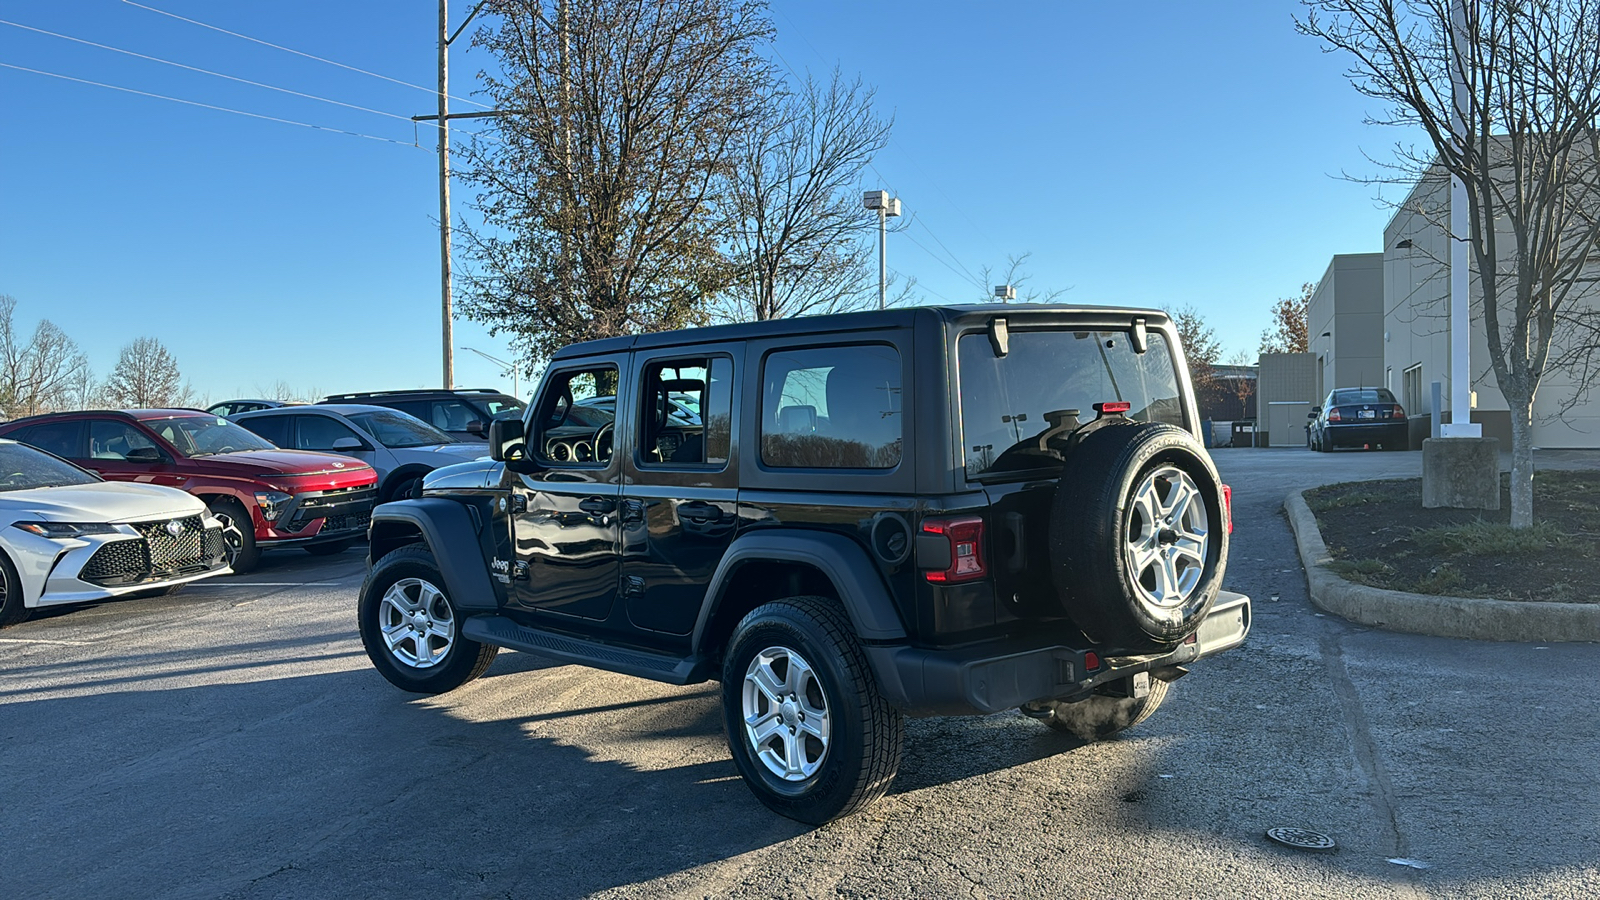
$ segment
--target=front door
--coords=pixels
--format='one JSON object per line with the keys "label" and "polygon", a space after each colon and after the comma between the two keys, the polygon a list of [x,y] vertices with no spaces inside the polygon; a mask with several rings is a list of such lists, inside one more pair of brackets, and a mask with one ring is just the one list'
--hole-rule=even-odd
{"label": "front door", "polygon": [[638,413],[632,420],[635,437],[625,468],[622,575],[627,617],[634,628],[685,636],[692,630],[709,584],[737,529],[737,454],[733,452],[731,423],[736,420],[736,368],[743,364],[742,345],[700,347],[693,356],[667,350],[636,357]]}
{"label": "front door", "polygon": [[625,355],[592,358],[552,368],[538,402],[528,421],[527,455],[530,472],[506,472],[511,481],[516,555],[512,606],[523,609],[603,621],[611,614],[618,593],[621,459],[629,443],[629,435],[615,426],[627,395],[618,391],[627,376]]}
{"label": "front door", "polygon": [[74,460],[81,465],[95,470],[108,480],[147,483],[183,489],[189,478],[178,471],[170,448],[162,446],[142,429],[128,422],[115,419],[91,419],[87,421],[88,459]]}

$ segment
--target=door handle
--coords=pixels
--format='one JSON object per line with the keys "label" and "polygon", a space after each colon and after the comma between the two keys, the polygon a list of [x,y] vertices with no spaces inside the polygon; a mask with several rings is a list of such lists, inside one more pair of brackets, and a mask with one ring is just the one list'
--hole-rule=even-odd
{"label": "door handle", "polygon": [[615,508],[616,504],[615,500],[599,497],[589,497],[579,502],[579,509],[587,514],[598,515],[612,512]]}
{"label": "door handle", "polygon": [[698,523],[708,522],[717,518],[721,512],[718,508],[702,501],[691,501],[680,504],[677,508],[678,517],[682,520]]}

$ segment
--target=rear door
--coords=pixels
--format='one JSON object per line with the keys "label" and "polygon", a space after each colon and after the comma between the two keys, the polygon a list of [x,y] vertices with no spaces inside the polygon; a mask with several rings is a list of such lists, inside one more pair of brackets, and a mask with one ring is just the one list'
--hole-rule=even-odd
{"label": "rear door", "polygon": [[731,543],[738,525],[737,498],[738,473],[731,423],[739,417],[735,387],[743,361],[743,344],[698,345],[692,353],[672,349],[637,353],[633,409],[639,411],[625,423],[634,432],[633,449],[625,462],[622,516],[622,587],[629,623],[637,628],[675,635],[690,634],[712,576]]}

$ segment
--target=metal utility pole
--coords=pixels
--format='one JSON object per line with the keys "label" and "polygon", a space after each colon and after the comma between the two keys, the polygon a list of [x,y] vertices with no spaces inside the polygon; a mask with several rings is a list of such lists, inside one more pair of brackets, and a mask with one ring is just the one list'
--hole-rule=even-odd
{"label": "metal utility pole", "polygon": [[887,265],[886,260],[886,223],[888,217],[897,217],[901,215],[900,199],[889,197],[888,191],[866,191],[863,196],[863,202],[866,209],[877,211],[879,224],[879,310],[886,308]]}
{"label": "metal utility pole", "polygon": [[441,268],[442,336],[442,387],[446,390],[453,390],[453,331],[452,310],[451,221],[448,104],[448,50],[450,39],[448,28],[448,0],[439,0],[438,27],[439,31],[438,58],[438,145],[440,190],[439,207]]}
{"label": "metal utility pole", "polygon": [[[1471,422],[1470,348],[1471,342],[1469,253],[1470,223],[1466,187],[1459,177],[1452,176],[1450,204],[1450,342],[1451,378],[1450,405],[1452,422],[1441,430],[1444,437],[1482,437],[1481,425]],[[1464,0],[1451,0],[1452,74],[1452,101],[1451,132],[1457,147],[1463,147],[1467,139],[1465,105],[1470,95],[1466,77],[1464,45],[1468,39],[1467,16]]]}

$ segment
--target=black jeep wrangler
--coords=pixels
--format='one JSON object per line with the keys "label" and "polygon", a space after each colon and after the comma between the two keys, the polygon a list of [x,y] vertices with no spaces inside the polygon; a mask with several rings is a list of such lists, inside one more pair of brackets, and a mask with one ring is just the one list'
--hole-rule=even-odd
{"label": "black jeep wrangler", "polygon": [[1249,598],[1221,591],[1229,539],[1229,495],[1196,435],[1200,422],[1172,321],[1156,310],[1030,305],[901,309],[670,332],[576,344],[555,355],[526,417],[492,422],[488,459],[434,470],[419,497],[380,505],[373,514],[369,573],[359,595],[359,628],[372,663],[392,683],[411,692],[447,692],[484,673],[500,647],[676,684],[720,680],[730,754],[753,792],[775,812],[815,824],[851,813],[887,790],[901,760],[902,716],[984,714],[1012,708],[1090,741],[1147,719],[1188,664],[1241,644],[1250,625]]}

